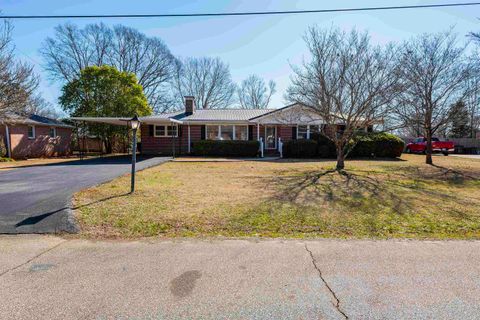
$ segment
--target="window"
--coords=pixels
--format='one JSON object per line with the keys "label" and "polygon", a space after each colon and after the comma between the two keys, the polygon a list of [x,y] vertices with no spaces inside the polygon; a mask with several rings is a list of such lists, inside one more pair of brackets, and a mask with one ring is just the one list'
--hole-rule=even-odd
{"label": "window", "polygon": [[220,127],[220,140],[233,140],[234,138],[234,126],[230,125],[223,125],[221,126]]}
{"label": "window", "polygon": [[307,125],[299,125],[297,131],[297,139],[307,139],[307,135],[308,127]]}
{"label": "window", "polygon": [[219,138],[219,126],[207,126],[206,129],[206,139],[209,140],[218,140]]}
{"label": "window", "polygon": [[248,127],[246,126],[235,126],[235,140],[248,140]]}
{"label": "window", "polygon": [[155,126],[155,136],[158,137],[165,136],[165,126]]}
{"label": "window", "polygon": [[35,127],[33,126],[28,126],[28,138],[30,139],[34,139],[35,137]]}
{"label": "window", "polygon": [[58,137],[57,136],[56,128],[50,128],[49,131],[49,136],[52,138]]}
{"label": "window", "polygon": [[167,135],[170,137],[175,136],[176,138],[177,134],[177,127],[175,126],[167,126]]}
{"label": "window", "polygon": [[157,137],[168,137],[177,136],[176,127],[177,126],[169,126],[159,125],[155,125],[154,136]]}
{"label": "window", "polygon": [[248,126],[220,125],[206,125],[206,139],[209,140],[248,140]]}
{"label": "window", "polygon": [[311,125],[309,126],[310,132],[310,134],[315,133],[320,133],[320,126],[316,125]]}

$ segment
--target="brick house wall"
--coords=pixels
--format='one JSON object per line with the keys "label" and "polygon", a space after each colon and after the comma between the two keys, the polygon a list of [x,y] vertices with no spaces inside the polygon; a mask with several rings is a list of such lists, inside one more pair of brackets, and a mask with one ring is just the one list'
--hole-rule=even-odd
{"label": "brick house wall", "polygon": [[[151,128],[150,125],[142,125],[140,129],[141,133],[141,139],[142,153],[148,154],[171,155],[173,150],[172,137],[155,137]],[[179,136],[175,140],[175,152],[178,154],[188,154],[188,125],[179,125]],[[201,140],[201,125],[190,125],[190,129],[191,143]]]}
{"label": "brick house wall", "polygon": [[28,139],[28,126],[26,125],[16,124],[18,125],[9,125],[10,139],[12,158],[19,159],[25,158],[66,156],[71,154],[72,132],[72,128],[66,128],[56,127],[57,137],[51,138],[49,135],[50,126],[35,126],[35,139]]}
{"label": "brick house wall", "polygon": [[[150,125],[142,125],[140,130],[141,132],[141,137],[142,153],[145,154],[171,155],[173,149],[171,137],[155,137],[153,133],[153,128],[150,128]],[[176,154],[188,154],[188,125],[179,125],[179,131],[180,135],[176,139],[175,143],[176,147],[175,150]],[[277,138],[280,137],[285,142],[292,139],[292,126],[277,126]],[[201,140],[202,125],[190,125],[190,140],[192,145]],[[249,125],[249,135],[252,140],[257,140],[257,125]],[[260,137],[265,138],[265,126],[261,125],[260,128]],[[193,151],[193,146],[190,150]]]}

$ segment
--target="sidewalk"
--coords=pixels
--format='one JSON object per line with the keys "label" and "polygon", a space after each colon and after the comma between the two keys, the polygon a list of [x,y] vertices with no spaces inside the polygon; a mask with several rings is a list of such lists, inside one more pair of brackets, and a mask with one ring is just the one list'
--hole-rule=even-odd
{"label": "sidewalk", "polygon": [[480,317],[480,241],[355,241],[333,240],[300,241],[292,240],[185,240],[163,241],[158,240],[129,242],[69,240],[48,236],[0,236],[0,313],[3,319],[346,319],[472,319]]}

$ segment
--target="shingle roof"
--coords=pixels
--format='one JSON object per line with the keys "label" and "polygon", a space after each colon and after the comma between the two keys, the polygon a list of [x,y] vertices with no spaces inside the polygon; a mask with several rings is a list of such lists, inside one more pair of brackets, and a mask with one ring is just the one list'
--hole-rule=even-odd
{"label": "shingle roof", "polygon": [[33,114],[25,116],[13,113],[7,115],[4,120],[7,123],[13,123],[31,125],[39,125],[55,127],[62,127],[68,128],[73,127],[62,122],[58,120],[45,117]]}
{"label": "shingle roof", "polygon": [[187,115],[183,112],[168,113],[145,117],[142,117],[142,119],[147,120],[160,120],[172,118],[179,120],[186,121],[248,121],[249,119],[257,117],[272,111],[272,109],[200,109],[195,111],[192,115]]}

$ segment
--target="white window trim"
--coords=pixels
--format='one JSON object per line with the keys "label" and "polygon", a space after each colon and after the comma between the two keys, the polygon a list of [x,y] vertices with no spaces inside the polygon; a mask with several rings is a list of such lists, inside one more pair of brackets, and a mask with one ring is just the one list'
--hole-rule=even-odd
{"label": "white window trim", "polygon": [[[154,137],[178,137],[178,130],[179,130],[178,126],[174,125],[154,125]],[[168,134],[168,127],[177,127],[175,136],[169,135]],[[164,134],[162,135],[157,135],[157,127],[164,127]]]}
{"label": "white window trim", "polygon": [[[221,126],[233,126],[233,139],[231,140],[237,140],[236,133],[236,128],[237,126],[242,127],[246,127],[247,129],[247,139],[241,141],[248,141],[249,133],[249,125],[244,125],[226,124],[221,124],[217,125],[206,125],[205,134],[207,137],[208,127],[217,127],[218,134],[217,136],[217,140],[220,140],[221,138]],[[211,139],[207,139],[205,140],[209,140]]]}
{"label": "white window trim", "polygon": [[[57,132],[57,131],[56,127],[50,127],[49,130],[49,137],[51,138],[55,138],[58,137]],[[50,136],[50,130],[53,129],[54,131],[54,136],[52,136],[54,137]]]}
{"label": "white window trim", "polygon": [[[36,129],[34,125],[29,125],[27,128],[27,133],[28,139],[35,139],[36,137]],[[33,135],[32,137],[29,136],[29,132],[28,131],[29,127],[32,127],[32,131]]]}
{"label": "white window trim", "polygon": [[299,126],[307,126],[307,134],[306,139],[310,139],[311,135],[311,126],[318,126],[320,131],[321,130],[322,130],[323,123],[322,125],[309,125],[297,124],[297,139],[300,139],[298,138]]}

